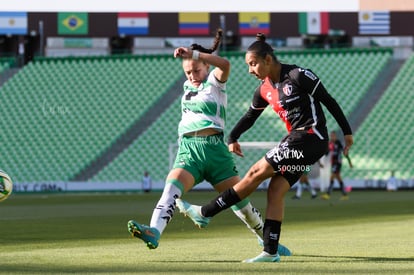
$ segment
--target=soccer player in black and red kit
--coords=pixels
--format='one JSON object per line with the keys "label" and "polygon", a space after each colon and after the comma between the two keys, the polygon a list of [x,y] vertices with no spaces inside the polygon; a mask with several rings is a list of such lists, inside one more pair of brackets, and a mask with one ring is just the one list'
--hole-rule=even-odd
{"label": "soccer player in black and red kit", "polygon": [[186,214],[196,223],[207,225],[211,217],[228,208],[253,192],[265,180],[270,178],[267,195],[266,217],[263,230],[264,242],[264,251],[256,257],[244,261],[247,262],[279,262],[280,258],[277,252],[284,212],[284,196],[306,170],[328,152],[328,144],[329,140],[325,116],[321,104],[323,104],[333,116],[343,131],[345,143],[344,151],[346,154],[353,143],[352,130],[341,108],[333,97],[327,91],[316,74],[310,70],[293,65],[281,63],[274,54],[273,48],[266,42],[264,34],[257,34],[257,40],[250,45],[245,56],[245,61],[249,69],[249,73],[255,76],[262,81],[254,93],[251,105],[245,114],[234,127],[229,136],[229,150],[240,156],[243,156],[238,139],[246,131],[251,128],[267,106],[271,107],[285,123],[288,133],[276,147],[267,152],[265,156],[253,165],[241,181],[231,188],[222,193],[218,197],[202,207],[186,203]]}
{"label": "soccer player in black and red kit", "polygon": [[330,196],[333,190],[334,185],[334,181],[337,180],[340,186],[342,194],[341,200],[348,200],[348,195],[345,189],[345,186],[341,175],[342,161],[342,153],[346,158],[351,169],[353,166],[349,155],[344,153],[344,148],[340,140],[337,139],[336,132],[332,131],[330,134],[329,150],[331,159],[331,169],[330,184],[327,193],[323,194],[322,197],[324,199],[330,199]]}

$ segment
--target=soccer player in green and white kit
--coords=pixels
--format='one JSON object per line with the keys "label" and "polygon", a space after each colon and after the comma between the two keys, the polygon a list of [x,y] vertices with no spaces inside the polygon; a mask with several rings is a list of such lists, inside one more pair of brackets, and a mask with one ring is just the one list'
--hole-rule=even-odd
{"label": "soccer player in green and white kit", "polygon": [[[205,180],[211,183],[215,190],[222,192],[236,184],[240,179],[233,158],[224,140],[223,136],[227,103],[226,84],[230,71],[230,64],[226,59],[212,54],[217,48],[221,39],[222,31],[218,30],[212,49],[207,49],[194,43],[190,48],[180,47],[175,49],[174,58],[182,58],[182,66],[188,80],[183,84],[184,92],[181,102],[182,118],[177,130],[180,138],[179,147],[172,170],[168,174],[163,192],[153,212],[149,227],[132,220],[128,221],[128,230],[133,236],[142,240],[151,249],[158,248],[160,236],[173,216],[178,199],[197,184]],[[234,212],[258,238],[262,244],[263,228],[263,222],[259,211],[252,206],[248,197],[232,207]],[[279,254],[288,256],[292,253],[286,247],[279,245]],[[214,70],[209,70],[210,66],[214,66]]]}

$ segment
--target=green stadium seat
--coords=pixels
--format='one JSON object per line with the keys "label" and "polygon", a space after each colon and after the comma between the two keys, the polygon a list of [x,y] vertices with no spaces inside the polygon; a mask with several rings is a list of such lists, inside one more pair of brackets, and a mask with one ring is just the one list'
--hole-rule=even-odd
{"label": "green stadium seat", "polygon": [[[414,103],[414,80],[411,75],[414,75],[414,56],[411,56],[405,63],[393,80],[379,101],[360,127],[358,131],[355,135],[356,142],[354,148],[352,149],[356,166],[363,170],[379,169],[375,174],[376,178],[388,179],[390,170],[396,170],[396,176],[403,179],[414,178],[414,171],[411,166],[414,161],[414,156],[409,148],[412,148],[413,143],[412,138],[414,131],[406,122],[414,121],[414,113],[406,110],[411,110]],[[352,171],[345,171],[344,176],[352,177]],[[371,158],[371,162],[364,162],[367,156]],[[364,139],[368,134],[370,138],[368,143]]]}
{"label": "green stadium seat", "polygon": [[[1,143],[0,154],[10,156],[2,164],[2,169],[19,171],[14,178],[16,182],[41,181],[58,181],[70,179],[79,171],[93,160],[111,144],[163,94],[181,74],[174,59],[169,56],[155,57],[142,57],[130,56],[125,58],[90,58],[50,59],[37,60],[27,65],[1,88],[2,99],[0,106],[4,111],[9,106],[13,106],[7,113],[7,118],[14,118],[13,129],[6,124],[7,119],[1,120],[3,130],[21,133],[17,139],[11,132],[6,135],[11,137]],[[169,77],[160,81],[158,72],[160,60],[164,69],[171,72]],[[152,89],[149,81],[160,82],[158,89]],[[24,154],[12,154],[17,146],[23,150]],[[152,63],[150,70],[143,61]],[[28,163],[37,165],[22,165]]]}

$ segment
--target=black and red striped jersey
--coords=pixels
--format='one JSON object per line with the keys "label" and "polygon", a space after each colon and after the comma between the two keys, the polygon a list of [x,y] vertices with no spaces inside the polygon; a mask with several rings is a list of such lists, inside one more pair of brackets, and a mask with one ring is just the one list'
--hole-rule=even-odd
{"label": "black and red striped jersey", "polygon": [[328,139],[326,120],[321,104],[322,103],[334,117],[343,131],[345,135],[352,134],[351,128],[342,110],[336,101],[327,91],[318,76],[309,69],[302,68],[295,65],[285,64],[281,64],[280,82],[274,84],[270,78],[264,79],[255,91],[251,105],[249,109],[232,130],[229,137],[229,144],[237,140],[241,134],[251,127],[266,107],[270,105],[284,122],[289,133],[294,130],[304,130],[317,135],[322,139]]}
{"label": "black and red striped jersey", "polygon": [[341,164],[342,162],[342,155],[344,148],[342,144],[339,140],[334,140],[336,141],[330,141],[329,144],[329,150],[331,153],[331,163],[334,164]]}

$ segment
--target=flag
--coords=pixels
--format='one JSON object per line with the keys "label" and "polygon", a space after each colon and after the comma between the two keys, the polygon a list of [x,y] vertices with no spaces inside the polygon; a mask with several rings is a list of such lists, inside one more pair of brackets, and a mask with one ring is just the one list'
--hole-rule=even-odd
{"label": "flag", "polygon": [[61,13],[58,13],[58,34],[61,35],[79,35],[88,34],[88,13],[70,13],[65,12]]}
{"label": "flag", "polygon": [[359,34],[390,34],[390,11],[359,11]]}
{"label": "flag", "polygon": [[118,13],[118,34],[123,35],[147,35],[149,31],[149,20],[148,13]]}
{"label": "flag", "polygon": [[239,13],[239,34],[242,35],[255,35],[258,33],[269,34],[270,30],[270,13],[265,12],[259,13],[248,13],[243,12]]}
{"label": "flag", "polygon": [[329,13],[327,12],[308,12],[306,13],[299,13],[299,33],[302,34],[319,35],[324,34],[322,35],[328,34],[329,30]]}
{"label": "flag", "polygon": [[208,35],[209,33],[209,13],[179,13],[179,34],[182,35]]}
{"label": "flag", "polygon": [[27,34],[28,27],[28,23],[27,12],[0,12],[0,34],[3,35],[23,35]]}

